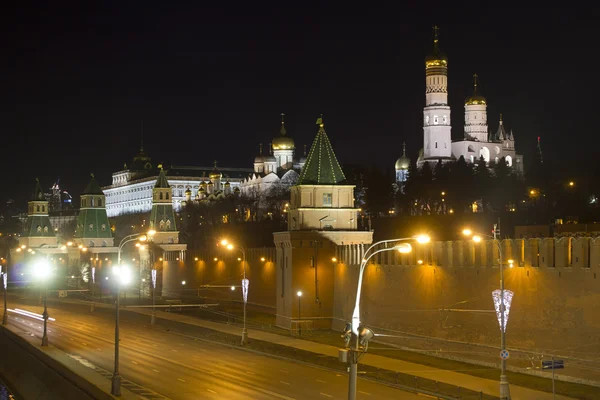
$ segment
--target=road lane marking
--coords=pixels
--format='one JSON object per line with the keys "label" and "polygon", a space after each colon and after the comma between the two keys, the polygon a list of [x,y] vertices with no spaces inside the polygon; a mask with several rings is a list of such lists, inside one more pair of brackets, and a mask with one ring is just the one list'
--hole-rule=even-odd
{"label": "road lane marking", "polygon": [[322,383],[326,383],[326,382],[322,380],[316,379],[317,382]]}
{"label": "road lane marking", "polygon": [[132,360],[132,363],[136,365],[138,365],[138,363],[137,362]]}
{"label": "road lane marking", "polygon": [[184,383],[186,382],[186,381],[180,378],[178,378],[178,381],[180,381]]}
{"label": "road lane marking", "polygon": [[338,374],[336,374],[337,377],[341,377],[344,375]]}
{"label": "road lane marking", "polygon": [[331,398],[334,396],[321,392],[320,395],[325,396]]}
{"label": "road lane marking", "polygon": [[292,385],[290,383],[283,381],[280,380],[280,383],[287,385]]}
{"label": "road lane marking", "polygon": [[96,350],[101,351],[103,351],[99,348],[96,348]]}
{"label": "road lane marking", "polygon": [[213,394],[217,394],[218,393],[210,389],[207,389],[207,391],[213,393]]}
{"label": "road lane marking", "polygon": [[360,391],[357,392],[370,396],[370,393],[358,390]]}
{"label": "road lane marking", "polygon": [[286,374],[290,373],[289,372],[285,370],[280,370],[280,372],[282,372]]}
{"label": "road lane marking", "polygon": [[178,350],[172,349],[170,350],[173,352],[178,352]]}
{"label": "road lane marking", "polygon": [[247,371],[247,374],[254,375],[256,374],[250,371]]}
{"label": "road lane marking", "polygon": [[155,369],[152,369],[153,371],[159,373],[159,371]]}
{"label": "road lane marking", "polygon": [[83,342],[81,343],[85,346],[87,346],[87,343]]}

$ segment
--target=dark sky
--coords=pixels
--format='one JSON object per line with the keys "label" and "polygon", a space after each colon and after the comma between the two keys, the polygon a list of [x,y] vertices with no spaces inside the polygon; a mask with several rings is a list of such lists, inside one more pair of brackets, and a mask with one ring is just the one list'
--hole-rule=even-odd
{"label": "dark sky", "polygon": [[298,148],[310,143],[316,131],[315,119],[323,112],[327,130],[341,163],[368,163],[391,169],[405,140],[411,157],[415,158],[422,145],[422,108],[424,104],[424,58],[431,47],[431,25],[438,24],[441,30],[440,48],[449,56],[449,86],[454,138],[463,137],[464,98],[471,92],[471,75],[478,72],[488,107],[490,127],[496,131],[499,112],[503,112],[505,124],[515,132],[517,150],[529,158],[534,154],[537,136],[541,136],[545,158],[568,161],[592,158],[598,132],[594,104],[597,99],[597,33],[591,10],[486,8],[470,3],[468,7],[440,7],[428,1],[412,7],[394,1],[386,8],[362,1],[359,8],[348,7],[353,3],[297,2],[295,9],[261,6],[262,2],[224,3],[226,8],[199,8],[189,4],[207,2],[51,2],[41,5],[16,2],[19,8],[2,16],[3,47],[0,79],[2,83],[2,117],[0,121],[3,190],[0,197],[24,201],[32,191],[36,176],[48,188],[56,178],[77,198],[94,171],[103,186],[111,183],[111,173],[122,168],[138,151],[143,120],[144,147],[154,161],[184,165],[211,165],[214,159],[227,166],[250,167],[260,142],[267,144],[278,133],[280,112],[287,113],[286,126]]}

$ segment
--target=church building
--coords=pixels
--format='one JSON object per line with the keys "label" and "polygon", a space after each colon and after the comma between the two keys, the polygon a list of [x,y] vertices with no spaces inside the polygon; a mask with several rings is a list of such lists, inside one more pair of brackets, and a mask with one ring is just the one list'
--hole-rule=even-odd
{"label": "church building", "polygon": [[482,156],[486,163],[498,163],[503,157],[508,166],[513,168],[519,174],[523,172],[523,156],[516,153],[514,136],[512,130],[507,132],[501,115],[499,125],[495,134],[488,131],[487,99],[482,95],[478,76],[474,74],[473,87],[473,94],[466,99],[464,104],[465,112],[464,134],[462,139],[451,141],[451,111],[448,101],[448,58],[439,48],[438,30],[436,26],[434,30],[433,51],[425,58],[426,102],[423,113],[423,148],[417,161],[417,166],[421,167],[424,163],[436,164],[441,160],[442,162],[457,161],[462,155],[467,163],[475,164]]}

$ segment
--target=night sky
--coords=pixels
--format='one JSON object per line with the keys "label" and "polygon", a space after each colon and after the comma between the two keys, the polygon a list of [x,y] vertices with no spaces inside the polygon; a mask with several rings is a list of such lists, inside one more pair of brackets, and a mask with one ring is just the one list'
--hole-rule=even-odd
{"label": "night sky", "polygon": [[93,171],[103,186],[111,183],[111,173],[120,169],[138,152],[143,124],[144,147],[155,163],[206,166],[218,159],[220,165],[250,168],[261,141],[266,146],[279,131],[279,114],[285,111],[288,134],[295,139],[298,154],[304,144],[311,143],[317,128],[314,122],[322,111],[328,133],[341,163],[370,164],[392,169],[404,141],[413,160],[422,146],[422,109],[424,105],[424,58],[431,48],[432,24],[440,25],[440,47],[449,57],[449,91],[454,139],[463,137],[464,99],[471,93],[472,73],[480,75],[481,88],[488,101],[489,126],[496,131],[500,111],[508,128],[514,130],[517,150],[527,158],[535,153],[537,135],[542,137],[544,158],[566,162],[593,158],[598,131],[594,106],[598,89],[595,63],[598,33],[590,10],[485,8],[471,3],[466,8],[436,7],[431,1],[412,8],[394,1],[385,9],[372,2],[360,2],[360,8],[348,8],[349,3],[297,2],[298,8],[277,8],[258,5],[262,2],[226,3],[227,8],[200,8],[189,5],[196,2],[78,2],[69,4],[62,2],[41,5],[16,2],[19,8],[2,16],[3,46],[0,78],[2,82],[1,152],[3,185],[0,202],[9,197],[23,203],[32,192],[36,176],[47,189],[59,176],[63,187],[77,199]]}

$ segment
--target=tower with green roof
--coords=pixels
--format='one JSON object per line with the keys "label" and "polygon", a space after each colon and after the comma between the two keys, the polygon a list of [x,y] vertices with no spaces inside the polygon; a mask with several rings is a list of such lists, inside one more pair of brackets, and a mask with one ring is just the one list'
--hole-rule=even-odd
{"label": "tower with green roof", "polygon": [[179,233],[176,226],[176,222],[173,207],[172,191],[161,164],[159,176],[153,189],[153,200],[150,221],[150,228],[156,232],[153,237],[153,241],[158,244],[174,244],[179,242]]}
{"label": "tower with green roof", "polygon": [[357,210],[354,206],[354,185],[348,185],[344,174],[334,152],[324,127],[323,121],[320,117],[317,122],[319,127],[306,161],[296,185],[291,188],[291,196],[288,226],[290,230],[357,230]]}
{"label": "tower with green roof", "polygon": [[[373,231],[357,230],[357,222],[359,211],[354,205],[354,185],[349,185],[336,157],[321,118],[317,120],[318,130],[296,185],[291,187],[288,217],[288,231],[274,233],[277,263],[276,276],[277,291],[276,302],[276,324],[282,328],[298,330],[303,322],[310,321],[314,328],[332,328],[334,323],[331,317],[334,313],[334,284],[336,277],[335,270],[338,261],[348,261],[341,259],[343,254],[359,254],[361,248],[372,243]],[[297,306],[298,300],[296,293],[302,287],[302,316]]]}
{"label": "tower with green roof", "polygon": [[93,174],[92,173],[91,179],[81,196],[80,203],[80,211],[74,236],[76,242],[86,247],[110,247],[114,246],[114,242],[110,225],[107,217],[105,196]]}
{"label": "tower with green roof", "polygon": [[20,244],[35,248],[43,246],[57,246],[57,239],[54,230],[49,219],[49,204],[45,197],[40,185],[39,180],[36,180],[36,185],[34,193],[31,199],[28,203],[28,216],[21,235]]}

